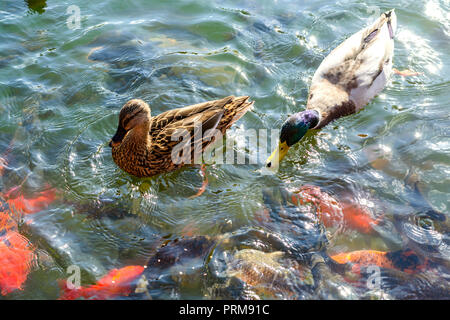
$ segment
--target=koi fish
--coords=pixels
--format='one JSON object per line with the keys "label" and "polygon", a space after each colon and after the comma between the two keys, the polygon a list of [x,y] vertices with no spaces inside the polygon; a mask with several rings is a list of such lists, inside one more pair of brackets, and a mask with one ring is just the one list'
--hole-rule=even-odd
{"label": "koi fish", "polygon": [[373,232],[373,225],[377,225],[382,220],[379,218],[374,220],[370,215],[369,211],[367,209],[356,203],[342,202],[342,208],[344,216],[344,219],[348,227],[358,231],[362,233],[369,234]]}
{"label": "koi fish", "polygon": [[22,290],[22,285],[26,280],[31,269],[32,263],[37,257],[34,252],[35,248],[26,237],[22,236],[18,231],[17,221],[10,216],[16,211],[26,214],[32,214],[38,212],[44,208],[55,199],[55,191],[52,189],[42,192],[38,197],[28,199],[21,195],[19,187],[15,187],[10,190],[0,198],[0,291],[3,296],[17,289]]}
{"label": "koi fish", "polygon": [[401,71],[395,68],[392,69],[392,70],[394,73],[404,77],[412,76],[416,76],[421,75],[424,73],[414,71],[407,69],[405,69]]}
{"label": "koi fish", "polygon": [[356,203],[348,202],[340,202],[328,194],[321,191],[319,187],[310,185],[306,185],[301,187],[298,191],[294,192],[291,197],[291,201],[296,205],[304,205],[311,202],[317,209],[318,217],[326,227],[330,227],[344,224],[350,228],[366,234],[370,233],[374,230],[372,226],[377,224],[381,221],[378,219],[373,219],[367,209]]}
{"label": "koi fish", "polygon": [[411,250],[407,249],[408,250],[402,250],[390,252],[371,250],[362,250],[345,253],[339,253],[330,257],[339,264],[353,263],[352,270],[355,273],[360,273],[361,267],[377,266],[381,268],[394,269],[409,273],[417,273],[426,269],[430,263],[429,261],[418,256]]}
{"label": "koi fish", "polygon": [[99,280],[96,284],[86,287],[82,287],[78,289],[70,289],[65,281],[61,284],[62,286],[63,292],[59,300],[74,300],[80,298],[96,300],[100,300],[111,299],[120,296],[128,296],[132,291],[132,282],[140,276],[144,270],[144,267],[140,266],[128,266],[120,269],[113,269],[106,275]]}
{"label": "koi fish", "polygon": [[5,295],[17,289],[22,290],[22,285],[26,280],[32,266],[32,263],[36,257],[34,252],[34,248],[28,239],[17,232],[17,224],[4,212],[0,212],[0,286],[1,294]]}
{"label": "koi fish", "polygon": [[7,232],[14,231],[18,231],[18,226],[16,221],[10,217],[8,213],[4,211],[0,211],[0,237],[4,236]]}
{"label": "koi fish", "polygon": [[46,190],[40,193],[37,197],[31,198],[25,198],[20,192],[20,187],[14,187],[6,193],[3,196],[10,208],[10,210],[28,215],[36,213],[44,209],[51,203],[56,199],[56,194],[55,189]]}

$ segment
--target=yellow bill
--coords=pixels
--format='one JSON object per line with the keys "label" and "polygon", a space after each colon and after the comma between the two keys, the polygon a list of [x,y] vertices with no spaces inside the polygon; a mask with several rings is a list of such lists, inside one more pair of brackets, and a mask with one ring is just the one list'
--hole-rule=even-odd
{"label": "yellow bill", "polygon": [[290,147],[288,146],[286,142],[280,142],[277,147],[272,153],[266,162],[266,166],[267,168],[276,169],[279,167],[279,164],[286,155]]}

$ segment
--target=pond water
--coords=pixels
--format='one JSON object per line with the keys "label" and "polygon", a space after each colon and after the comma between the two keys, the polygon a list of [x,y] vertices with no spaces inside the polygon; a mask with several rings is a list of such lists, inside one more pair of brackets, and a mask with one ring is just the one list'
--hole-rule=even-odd
{"label": "pond water", "polygon": [[[81,18],[77,26],[69,1],[2,1],[0,7],[0,153],[3,162],[0,189],[3,198],[13,188],[28,200],[45,193],[54,201],[31,212],[17,207],[3,210],[17,223],[18,232],[32,243],[35,256],[21,288],[0,294],[0,299],[57,299],[61,293],[58,281],[71,275],[66,271],[71,265],[81,269],[81,285],[88,286],[115,268],[145,264],[158,252],[163,256],[161,245],[190,247],[182,241],[198,240],[209,244],[178,261],[147,272],[148,292],[153,299],[253,298],[344,299],[369,298],[449,298],[449,250],[450,96],[450,5],[447,0],[355,1],[224,0],[160,1],[76,1]],[[261,169],[265,160],[256,146],[246,144],[245,130],[278,129],[289,114],[304,110],[311,78],[324,57],[343,40],[373,21],[382,12],[395,7],[399,23],[395,43],[394,68],[417,71],[417,76],[403,77],[394,74],[386,88],[360,113],[339,119],[318,132],[310,133],[292,148],[276,173],[268,176]],[[140,180],[125,173],[114,164],[108,143],[116,129],[120,108],[130,98],[141,98],[150,104],[153,114],[219,97],[249,95],[255,106],[226,134],[237,153],[247,158],[247,164],[208,164],[206,170],[209,183],[203,196],[191,199],[203,182],[197,166]],[[311,274],[299,261],[300,256],[325,249],[329,255],[358,250],[396,251],[409,249],[434,266],[425,271],[425,286],[406,289],[405,281],[393,281],[389,289],[360,286],[331,271],[319,290],[310,290]],[[284,194],[308,185],[319,186],[321,194],[352,204],[378,222],[369,233],[341,221],[325,228],[318,223],[318,206],[284,204]],[[246,272],[252,262],[262,275],[255,282]],[[270,272],[282,273],[284,278],[275,283]],[[434,291],[431,283],[444,284]],[[267,265],[258,269],[257,261]],[[143,298],[137,294],[129,298]]]}

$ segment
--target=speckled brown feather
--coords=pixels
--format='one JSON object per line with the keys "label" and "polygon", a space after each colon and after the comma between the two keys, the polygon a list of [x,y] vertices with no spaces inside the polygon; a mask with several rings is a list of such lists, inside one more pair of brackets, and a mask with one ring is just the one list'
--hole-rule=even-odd
{"label": "speckled brown feather", "polygon": [[[172,150],[182,140],[172,141],[173,135],[180,130],[185,130],[195,139],[195,125],[201,123],[202,137],[207,129],[217,129],[223,134],[235,122],[246,113],[254,102],[248,102],[248,96],[238,97],[231,96],[218,100],[210,101],[182,108],[171,110],[150,118],[149,131],[145,132],[139,132],[133,128],[125,136],[122,143],[112,147],[112,156],[116,164],[125,171],[137,177],[147,177],[181,168],[185,163],[176,164],[172,162]],[[191,162],[193,164],[195,140],[191,139],[190,147],[191,153]],[[201,144],[201,152],[214,141],[205,139]],[[135,108],[127,108],[133,110]]]}

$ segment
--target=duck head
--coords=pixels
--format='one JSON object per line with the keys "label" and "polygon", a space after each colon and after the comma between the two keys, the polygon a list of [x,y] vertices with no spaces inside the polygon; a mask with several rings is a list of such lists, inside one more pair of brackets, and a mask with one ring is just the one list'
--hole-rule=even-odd
{"label": "duck head", "polygon": [[124,139],[127,134],[131,131],[138,131],[146,138],[148,134],[150,126],[150,121],[151,111],[149,105],[141,99],[132,99],[125,104],[122,108],[119,115],[119,122],[117,130],[115,134],[110,141],[109,146],[114,148],[120,145]]}
{"label": "duck head", "polygon": [[286,120],[282,126],[280,134],[279,143],[277,147],[273,152],[266,162],[266,167],[271,168],[277,168],[279,164],[285,156],[291,146],[299,142],[309,129],[314,128],[318,124],[319,120],[319,113],[314,110],[306,110],[295,114],[291,116]]}

